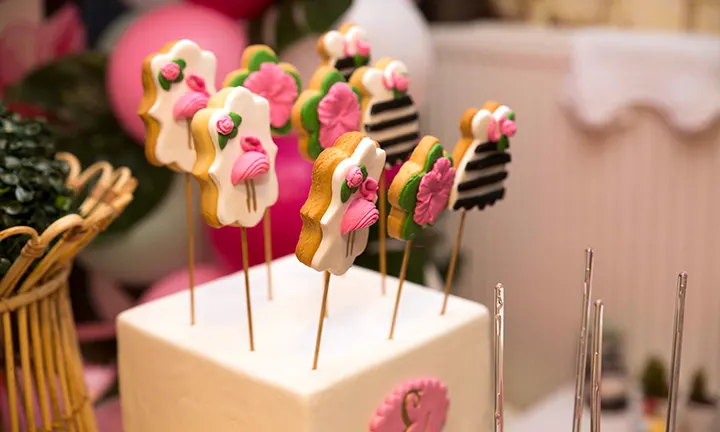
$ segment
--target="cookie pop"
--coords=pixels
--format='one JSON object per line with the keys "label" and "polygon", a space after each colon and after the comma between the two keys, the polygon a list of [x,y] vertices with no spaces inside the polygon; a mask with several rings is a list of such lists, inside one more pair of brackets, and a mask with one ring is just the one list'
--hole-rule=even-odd
{"label": "cookie pop", "polygon": [[340,26],[338,30],[332,30],[322,35],[318,41],[317,50],[323,60],[322,65],[331,67],[337,69],[342,75],[345,80],[349,80],[353,73],[359,68],[368,65],[371,59],[371,45],[368,39],[366,31],[361,27],[354,23],[347,23]]}
{"label": "cookie pop", "polygon": [[390,331],[388,339],[393,339],[395,326],[413,238],[424,228],[434,225],[441,214],[447,207],[449,195],[455,179],[455,171],[451,158],[444,150],[438,139],[432,136],[425,136],[413,151],[409,160],[403,164],[390,186],[388,194],[391,210],[388,216],[388,236],[406,242],[400,275],[399,283]]}
{"label": "cookie pop", "polygon": [[276,203],[278,196],[278,183],[275,168],[277,148],[271,136],[270,123],[270,109],[268,101],[243,87],[224,88],[210,99],[209,107],[198,112],[192,120],[192,131],[197,147],[198,156],[193,171],[201,186],[201,203],[202,213],[207,223],[213,227],[241,226],[243,264],[244,270],[250,350],[254,350],[254,337],[248,271],[247,237],[246,228],[256,226],[261,220],[269,207]]}
{"label": "cookie pop", "polygon": [[181,40],[167,45],[159,52],[149,55],[142,64],[142,79],[144,94],[138,112],[145,124],[146,132],[145,153],[149,162],[157,166],[166,166],[172,170],[185,173],[188,229],[188,254],[191,325],[195,324],[194,291],[194,234],[192,218],[192,205],[190,173],[196,160],[196,151],[191,132],[191,121],[196,112],[206,106],[210,97],[215,91],[216,58],[212,52],[203,50],[195,43],[189,40]]}
{"label": "cookie pop", "polygon": [[457,172],[448,203],[449,209],[461,212],[458,230],[446,280],[444,301],[441,310],[441,315],[445,314],[452,283],[464,225],[466,211],[475,208],[481,210],[503,198],[505,194],[505,179],[509,176],[506,167],[511,160],[509,152],[509,139],[515,135],[517,128],[514,112],[506,106],[491,101],[485,103],[481,109],[471,108],[465,111],[460,122],[462,137],[457,143],[452,154]]}
{"label": "cookie pop", "polygon": [[377,222],[379,215],[375,205],[378,189],[377,178],[381,175],[385,162],[385,153],[376,142],[358,132],[352,132],[342,135],[332,146],[319,155],[313,166],[312,184],[308,198],[301,210],[303,224],[295,254],[301,263],[326,274],[313,365],[313,370],[317,367],[331,274],[342,275],[351,267],[356,257],[362,253],[366,247],[370,226]]}

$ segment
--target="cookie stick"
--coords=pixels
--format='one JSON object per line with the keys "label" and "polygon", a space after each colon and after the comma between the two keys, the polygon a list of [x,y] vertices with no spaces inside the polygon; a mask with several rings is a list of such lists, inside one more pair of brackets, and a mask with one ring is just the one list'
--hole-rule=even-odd
{"label": "cookie stick", "polygon": [[[437,138],[432,136],[425,136],[413,151],[408,161],[403,164],[390,186],[388,194],[391,207],[387,223],[389,236],[406,242],[402,269],[406,269],[413,238],[424,228],[434,225],[440,215],[447,207],[448,199],[455,176],[455,170],[452,166],[452,159],[445,151]],[[400,277],[389,335],[388,339],[393,339],[402,290],[406,272],[402,271]]]}
{"label": "cookie stick", "polygon": [[507,107],[495,102],[486,102],[481,110],[471,108],[465,111],[460,121],[461,137],[454,148],[452,156],[457,172],[450,195],[448,206],[449,210],[460,211],[460,220],[446,280],[444,297],[440,315],[445,314],[455,271],[467,211],[476,207],[481,210],[504,197],[504,181],[508,176],[505,165],[511,161],[508,151],[509,140],[516,132],[515,114]]}
{"label": "cookie stick", "polygon": [[[291,130],[291,123],[290,119],[292,107],[298,96],[302,86],[297,69],[289,63],[280,63],[278,57],[270,47],[263,45],[252,45],[244,51],[241,60],[241,68],[232,72],[225,78],[224,87],[235,87],[242,86],[267,100],[270,106],[270,125],[273,136],[280,136],[288,134]],[[271,262],[272,264],[272,240],[270,207],[264,213],[264,243],[268,282],[268,299],[273,300]]]}
{"label": "cookie stick", "polygon": [[223,89],[210,99],[209,106],[196,114],[192,122],[192,129],[197,148],[198,157],[193,172],[201,186],[201,209],[206,222],[213,227],[238,226],[243,228],[243,264],[245,271],[245,287],[250,350],[254,350],[254,341],[249,278],[247,274],[247,246],[244,228],[256,226],[263,219],[267,209],[276,203],[278,196],[278,185],[275,167],[277,147],[272,138],[270,128],[270,111],[268,101],[243,87]]}
{"label": "cookie stick", "polygon": [[378,186],[377,179],[382,172],[385,162],[385,152],[380,149],[377,143],[358,132],[349,132],[337,139],[333,146],[321,152],[313,166],[312,184],[308,198],[301,209],[302,227],[295,253],[299,261],[319,272],[325,273],[323,292],[313,365],[313,369],[317,369],[324,320],[327,308],[330,274],[342,275],[351,267],[356,257],[363,252],[367,244],[369,228],[377,221],[379,216],[375,204]]}
{"label": "cookie stick", "polygon": [[[357,69],[350,78],[350,83],[361,91],[363,106],[363,132],[378,142],[387,155],[386,167],[391,168],[405,161],[417,144],[420,136],[418,116],[418,112],[413,100],[408,93],[409,85],[407,67],[403,62],[389,58],[383,58],[372,67],[362,67]],[[382,281],[382,292],[385,292],[387,250],[385,241],[386,229],[381,224],[379,234],[380,244],[379,259]],[[385,221],[386,188],[381,186],[380,191],[381,220]]]}
{"label": "cookie stick", "polygon": [[167,166],[175,171],[185,172],[185,180],[187,207],[188,263],[190,302],[190,324],[195,325],[194,278],[194,225],[192,219],[192,197],[190,175],[196,156],[190,128],[190,123],[195,113],[206,106],[210,95],[215,92],[215,77],[216,59],[212,52],[203,50],[193,42],[186,39],[167,44],[160,52],[147,56],[142,67],[142,79],[144,94],[138,112],[144,122],[146,129],[146,141],[145,146],[146,156],[150,163],[157,166]]}

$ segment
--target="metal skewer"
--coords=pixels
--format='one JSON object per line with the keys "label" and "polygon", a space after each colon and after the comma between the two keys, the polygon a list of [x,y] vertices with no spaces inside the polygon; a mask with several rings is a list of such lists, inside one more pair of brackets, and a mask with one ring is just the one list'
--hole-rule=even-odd
{"label": "metal skewer", "polygon": [[677,293],[675,307],[675,312],[673,336],[672,357],[668,404],[666,427],[666,432],[676,432],[678,388],[681,364],[682,344],[684,325],[685,304],[687,283],[687,273],[683,272],[678,275],[677,284]]}
{"label": "metal skewer", "polygon": [[602,369],[603,341],[603,325],[604,305],[601,300],[597,300],[594,305],[593,343],[593,354],[591,366],[591,410],[591,432],[601,432],[601,391]]}
{"label": "metal skewer", "polygon": [[585,252],[585,266],[583,290],[581,327],[577,353],[575,393],[573,417],[573,432],[580,432],[584,402],[584,389],[586,373],[588,350],[588,342],[587,337],[590,315],[590,310],[592,294],[592,271],[594,256],[594,251],[589,247]]}
{"label": "metal skewer", "polygon": [[495,362],[494,373],[495,390],[494,413],[494,432],[503,432],[504,428],[504,408],[503,381],[504,327],[504,288],[502,284],[498,283],[495,288],[495,305],[494,328],[494,358]]}

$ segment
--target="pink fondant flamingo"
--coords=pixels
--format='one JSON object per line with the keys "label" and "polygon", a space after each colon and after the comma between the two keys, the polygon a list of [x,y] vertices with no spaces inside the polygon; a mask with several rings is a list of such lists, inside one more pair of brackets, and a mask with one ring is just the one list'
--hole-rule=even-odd
{"label": "pink fondant flamingo", "polygon": [[[369,227],[378,221],[379,217],[379,213],[374,203],[378,188],[378,184],[376,180],[371,177],[367,177],[365,181],[360,186],[360,190],[361,196],[352,201],[349,205],[343,216],[341,227],[341,232],[343,236],[349,234],[346,247],[346,257],[350,255],[354,247],[355,234],[358,230]],[[347,179],[351,177],[350,171]]]}
{"label": "pink fondant flamingo", "polygon": [[186,121],[188,133],[188,145],[191,150],[193,148],[190,123],[194,115],[200,110],[207,107],[210,96],[206,89],[205,81],[197,75],[191,74],[185,80],[186,83],[190,90],[184,94],[178,99],[173,107],[173,116],[176,121]]}
{"label": "pink fondant flamingo", "polygon": [[247,203],[248,211],[257,211],[257,203],[254,180],[267,173],[270,167],[268,156],[259,139],[254,136],[243,136],[239,142],[243,152],[236,160],[233,165],[231,173],[231,183],[235,186],[241,182],[245,183],[247,198]]}

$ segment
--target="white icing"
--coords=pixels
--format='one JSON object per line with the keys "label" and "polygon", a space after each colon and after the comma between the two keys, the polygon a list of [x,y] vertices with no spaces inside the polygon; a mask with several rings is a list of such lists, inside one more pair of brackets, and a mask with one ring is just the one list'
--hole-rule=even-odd
{"label": "white icing", "polygon": [[359,41],[368,41],[367,34],[364,29],[358,26],[353,26],[347,31],[345,35],[345,39],[351,48],[351,54],[354,55],[355,51],[356,43]]}
{"label": "white icing", "polygon": [[328,61],[330,66],[334,67],[337,60],[345,57],[344,48],[345,38],[343,34],[335,30],[333,30],[326,33],[323,38],[323,43],[326,53],[329,58]]}
{"label": "white icing", "polygon": [[156,88],[156,98],[155,102],[148,112],[160,125],[160,129],[155,147],[155,158],[163,165],[175,164],[185,172],[191,172],[196,158],[196,152],[189,142],[191,135],[188,122],[184,121],[176,121],[173,116],[173,108],[178,99],[189,90],[185,80],[179,83],[173,83],[168,92],[159,85],[158,76],[162,67],[176,59],[183,59],[186,63],[186,67],[183,73],[186,79],[189,74],[194,74],[204,79],[206,84],[206,88],[211,95],[215,93],[216,57],[211,51],[204,51],[195,43],[189,40],[180,40],[166,53],[157,54],[151,61],[151,73],[153,82]]}
{"label": "white icing", "polygon": [[196,291],[196,326],[190,327],[187,290],[126,311],[118,319],[119,363],[124,432],[368,432],[370,419],[392,390],[408,379],[427,377],[439,379],[447,386],[450,404],[444,432],[475,432],[488,430],[492,421],[491,344],[491,317],[485,306],[450,295],[447,315],[439,316],[443,293],[405,281],[394,341],[387,340],[398,280],[388,276],[388,293],[384,297],[379,294],[380,274],[354,266],[343,276],[330,278],[329,317],[324,326],[318,369],[311,371],[324,277],[291,256],[273,261],[274,301],[266,301],[267,277],[264,265],[249,269],[256,349],[249,353],[243,272],[200,286]]}
{"label": "white icing", "polygon": [[[458,185],[472,179],[466,172],[466,165],[473,158],[474,152],[477,146],[487,141],[488,131],[493,116],[491,112],[485,109],[480,109],[473,117],[471,121],[471,128],[473,139],[459,162],[456,166],[456,174],[448,203],[448,208],[452,209],[458,199],[460,199],[460,194],[458,191]],[[480,175],[486,175],[491,172],[479,171]],[[477,172],[472,175],[478,176]]]}
{"label": "white icing", "polygon": [[[274,205],[278,197],[278,185],[275,167],[277,148],[271,136],[268,101],[260,96],[254,94],[244,87],[234,87],[227,97],[222,109],[218,109],[211,115],[207,127],[214,146],[216,156],[208,172],[218,191],[217,218],[222,225],[237,225],[248,227],[256,226],[263,217],[266,208]],[[248,211],[245,181],[233,186],[231,182],[231,171],[236,160],[243,152],[240,145],[241,137],[253,134],[259,139],[268,156],[270,167],[268,172],[260,178],[254,180],[257,210]],[[232,111],[242,117],[237,136],[229,140],[223,150],[219,148],[217,126],[218,120]]]}
{"label": "white icing", "polygon": [[[365,228],[346,235],[341,235],[341,226],[344,213],[351,202],[360,194],[359,190],[343,204],[341,197],[341,189],[347,173],[351,167],[362,165],[366,167],[369,176],[379,181],[385,162],[385,152],[376,146],[375,142],[368,138],[363,138],[351,156],[338,164],[333,173],[332,180],[331,203],[321,219],[322,239],[312,261],[312,268],[320,272],[328,271],[336,275],[342,275],[351,267],[356,257],[363,252],[367,244],[369,228]],[[349,254],[346,254],[348,237],[352,234],[354,238],[353,247]]]}
{"label": "white icing", "polygon": [[400,74],[407,75],[408,71],[406,66],[403,62],[396,60],[392,60],[383,71],[374,67],[369,68],[363,76],[362,83],[370,96],[370,100],[368,104],[368,109],[375,103],[387,100],[393,99],[394,95],[392,90],[385,87],[383,77],[390,80],[393,72]]}

